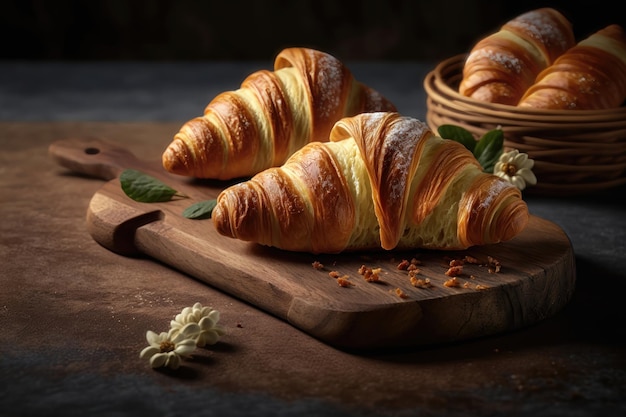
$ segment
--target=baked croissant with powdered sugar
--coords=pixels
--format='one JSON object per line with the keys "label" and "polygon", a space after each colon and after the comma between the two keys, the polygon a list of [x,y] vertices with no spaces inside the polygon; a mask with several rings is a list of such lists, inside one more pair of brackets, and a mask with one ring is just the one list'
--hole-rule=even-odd
{"label": "baked croissant with powdered sugar", "polygon": [[328,140],[328,135],[334,123],[343,117],[371,111],[396,111],[395,106],[377,91],[357,81],[347,67],[338,59],[324,52],[306,48],[288,48],[281,51],[275,59],[273,71],[261,70],[250,74],[237,90],[223,92],[214,98],[206,107],[203,115],[186,122],[175,136],[162,155],[162,165],[168,172],[191,177],[225,180],[253,175],[267,168],[280,165],[293,153],[309,142]]}
{"label": "baked croissant with powdered sugar", "polygon": [[460,143],[436,136],[419,120],[392,112],[374,112],[344,118],[337,122],[330,133],[330,142],[311,142],[291,156],[282,166],[266,169],[248,180],[228,187],[219,194],[212,216],[214,226],[221,235],[286,250],[315,253],[335,253],[360,250],[425,248],[429,249],[454,250],[511,240],[524,229],[529,219],[528,209],[518,188],[494,175],[485,173],[473,154]]}

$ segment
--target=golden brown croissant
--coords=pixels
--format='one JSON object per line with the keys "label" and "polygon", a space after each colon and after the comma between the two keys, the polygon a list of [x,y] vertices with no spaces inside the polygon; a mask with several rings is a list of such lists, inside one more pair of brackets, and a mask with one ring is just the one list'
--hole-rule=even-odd
{"label": "golden brown croissant", "polygon": [[614,24],[600,30],[583,40],[556,59],[554,63],[539,74],[534,85],[529,88],[518,104],[521,107],[528,107],[546,109],[576,109],[581,110],[604,109],[618,107],[626,101],[626,36],[621,26]]}
{"label": "golden brown croissant", "polygon": [[184,124],[162,155],[162,162],[165,169],[172,173],[198,178],[227,179],[250,176],[272,166],[279,166],[294,152],[310,141],[327,141],[330,130],[335,122],[343,117],[371,111],[396,111],[395,106],[375,90],[355,80],[351,72],[341,61],[326,53],[306,48],[286,48],[278,54],[274,63],[274,71],[262,70],[250,74],[237,90],[224,92],[215,97],[205,108],[204,115],[193,119]]}
{"label": "golden brown croissant", "polygon": [[528,209],[517,188],[494,175],[485,173],[473,155],[460,143],[435,136],[422,121],[392,112],[375,112],[342,119],[332,129],[329,142],[316,142],[308,144],[293,155],[283,166],[270,168],[243,182],[228,187],[219,194],[212,215],[214,226],[221,235],[287,250],[316,253],[336,253],[354,250],[427,248],[432,249],[463,249],[476,245],[489,244],[509,240],[521,232],[528,222]]}
{"label": "golden brown croissant", "polygon": [[516,105],[528,87],[534,83],[536,76],[559,56],[576,43],[571,23],[557,10],[550,8],[540,8],[520,15],[504,24],[498,31],[478,41],[471,50],[464,64],[459,90],[460,94],[481,101],[512,105]]}

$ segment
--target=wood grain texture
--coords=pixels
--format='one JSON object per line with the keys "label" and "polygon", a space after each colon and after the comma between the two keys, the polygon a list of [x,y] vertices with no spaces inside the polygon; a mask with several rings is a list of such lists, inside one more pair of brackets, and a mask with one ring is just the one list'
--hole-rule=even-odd
{"label": "wood grain texture", "polygon": [[[532,215],[525,231],[509,242],[452,252],[417,250],[410,252],[387,251],[322,255],[288,252],[223,237],[215,231],[210,220],[193,220],[182,217],[183,210],[198,201],[214,198],[228,184],[187,179],[166,173],[157,162],[145,162],[115,145],[95,139],[86,140],[76,139],[53,143],[48,150],[58,163],[74,171],[107,180],[91,199],[87,214],[87,228],[92,237],[105,248],[125,256],[148,256],[283,319],[305,332],[331,345],[344,348],[367,348],[422,345],[452,342],[509,331],[533,324],[558,312],[571,298],[575,285],[575,269],[573,249],[568,236],[556,224]],[[121,188],[118,176],[124,168],[135,168],[160,179],[190,197],[162,203],[139,203],[126,196]],[[450,259],[457,259],[470,255],[480,261],[480,265],[465,264],[459,287],[444,286]],[[426,289],[413,287],[406,271],[397,267],[402,260],[413,258],[421,260],[419,278],[429,278],[433,286]],[[367,282],[358,271],[362,265],[371,268],[381,268],[380,282]],[[328,274],[331,270],[347,276],[352,285],[343,288]],[[485,265],[490,255],[501,263],[500,273],[490,273]],[[319,271],[312,266],[316,260],[325,267]],[[407,298],[398,297],[395,289],[400,289]]]}

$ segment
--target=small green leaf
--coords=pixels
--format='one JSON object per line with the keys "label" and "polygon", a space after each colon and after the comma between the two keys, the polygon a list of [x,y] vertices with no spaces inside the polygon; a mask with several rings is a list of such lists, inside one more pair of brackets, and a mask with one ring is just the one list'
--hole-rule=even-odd
{"label": "small green leaf", "polygon": [[473,152],[476,145],[476,140],[471,132],[459,126],[449,124],[445,124],[438,127],[438,133],[440,137],[453,140],[462,144],[469,150]]}
{"label": "small green leaf", "polygon": [[176,190],[168,186],[159,180],[155,178],[136,170],[128,169],[121,173],[120,178],[121,186],[126,195],[135,201],[151,203],[154,202],[162,202],[171,200],[175,195],[179,195]]}
{"label": "small green leaf", "polygon": [[481,165],[484,171],[489,173],[493,173],[495,164],[503,151],[504,135],[502,129],[493,129],[484,134],[477,143],[474,151],[474,155]]}
{"label": "small green leaf", "polygon": [[211,217],[212,212],[216,205],[216,199],[212,199],[198,202],[190,206],[183,211],[183,217],[191,219],[206,219]]}

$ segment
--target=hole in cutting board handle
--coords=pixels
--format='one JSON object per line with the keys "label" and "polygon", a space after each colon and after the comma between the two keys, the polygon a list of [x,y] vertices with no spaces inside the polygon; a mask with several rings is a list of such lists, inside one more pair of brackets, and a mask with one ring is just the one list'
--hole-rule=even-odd
{"label": "hole in cutting board handle", "polygon": [[85,148],[84,152],[88,155],[95,155],[100,153],[100,149],[99,148],[91,147],[87,147],[89,148]]}
{"label": "hole in cutting board handle", "polygon": [[124,148],[112,143],[93,137],[87,138],[71,138],[57,141],[51,144],[49,148],[49,152],[54,159],[62,166],[66,167],[74,172],[106,180],[110,180],[116,178],[124,169],[132,167],[137,167],[142,165],[138,159],[130,152]]}

